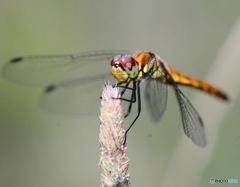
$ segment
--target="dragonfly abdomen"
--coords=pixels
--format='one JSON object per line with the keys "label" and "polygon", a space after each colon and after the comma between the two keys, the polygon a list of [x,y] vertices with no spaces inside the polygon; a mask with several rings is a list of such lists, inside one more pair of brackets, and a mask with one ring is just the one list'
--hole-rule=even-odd
{"label": "dragonfly abdomen", "polygon": [[[177,71],[173,68],[169,66],[166,67],[169,72],[176,83],[181,85],[188,86],[195,88],[196,88],[219,98],[224,100],[228,100],[228,96],[222,91],[220,89],[205,81],[203,81],[199,79],[185,75]],[[167,81],[170,83],[171,85],[171,81]]]}
{"label": "dragonfly abdomen", "polygon": [[[222,99],[224,100],[228,100],[228,96],[222,91],[216,87],[207,82],[196,79],[192,79],[190,83],[191,84],[184,84],[183,82],[183,86],[184,85],[196,88],[208,93],[212,95]],[[182,84],[181,82],[178,84]]]}

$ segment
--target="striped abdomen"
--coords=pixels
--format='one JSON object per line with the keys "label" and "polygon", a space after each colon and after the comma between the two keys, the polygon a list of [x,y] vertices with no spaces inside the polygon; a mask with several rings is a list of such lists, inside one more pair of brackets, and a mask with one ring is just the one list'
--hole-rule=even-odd
{"label": "striped abdomen", "polygon": [[[177,71],[173,68],[167,65],[165,65],[166,68],[173,78],[176,83],[178,84],[192,87],[197,88],[203,91],[215,96],[224,100],[228,100],[228,96],[222,91],[216,87],[209,83],[205,81],[200,80],[196,78],[185,75]],[[171,84],[171,80],[168,80],[170,84]]]}

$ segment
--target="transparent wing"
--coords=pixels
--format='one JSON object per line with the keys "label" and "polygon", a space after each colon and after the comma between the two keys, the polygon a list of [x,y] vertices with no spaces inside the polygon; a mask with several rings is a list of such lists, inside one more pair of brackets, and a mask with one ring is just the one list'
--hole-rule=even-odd
{"label": "transparent wing", "polygon": [[182,121],[184,131],[185,135],[189,138],[197,145],[201,147],[205,147],[207,143],[206,138],[203,121],[202,120],[200,116],[196,110],[193,106],[181,91],[178,87],[176,83],[171,75],[167,70],[164,64],[162,64],[162,67],[165,73],[168,78],[167,83],[173,86],[177,100],[180,110]]}
{"label": "transparent wing", "polygon": [[3,69],[3,73],[4,77],[15,82],[29,85],[34,86],[46,86],[50,84],[58,83],[88,77],[99,75],[104,75],[109,72],[109,65],[110,61],[115,55],[122,54],[128,54],[132,52],[121,50],[99,50],[101,51],[88,52],[76,54],[64,55],[39,56],[19,57],[12,59]]}
{"label": "transparent wing", "polygon": [[160,78],[154,79],[149,78],[144,81],[146,81],[145,90],[145,98],[147,102],[147,105],[148,109],[150,112],[153,119],[153,120],[158,121],[160,120],[166,108],[168,91],[167,86],[166,84],[162,82]]}
{"label": "transparent wing", "polygon": [[105,80],[106,82],[110,79],[108,77],[104,77],[100,76],[95,76],[78,79],[73,80],[64,82],[47,87],[40,99],[40,107],[44,110],[50,112],[61,114],[71,114],[76,115],[80,114],[82,115],[95,114],[99,114],[100,101],[100,97]]}
{"label": "transparent wing", "polygon": [[202,147],[206,146],[206,138],[204,129],[204,125],[202,120],[200,116],[196,110],[193,106],[189,101],[179,89],[175,84],[174,87],[174,88],[176,96],[180,109],[183,126],[184,132],[186,135],[188,137],[197,145],[201,147]]}
{"label": "transparent wing", "polygon": [[67,55],[37,56],[21,57],[12,59],[3,69],[3,74],[6,78],[18,83],[20,83],[32,86],[44,86],[46,87],[40,101],[41,108],[48,111],[60,113],[75,114],[89,114],[93,113],[97,115],[99,106],[102,86],[104,85],[104,81],[109,81],[110,77],[109,65],[112,58],[119,54],[132,54],[128,51],[118,50],[103,50],[99,51]]}

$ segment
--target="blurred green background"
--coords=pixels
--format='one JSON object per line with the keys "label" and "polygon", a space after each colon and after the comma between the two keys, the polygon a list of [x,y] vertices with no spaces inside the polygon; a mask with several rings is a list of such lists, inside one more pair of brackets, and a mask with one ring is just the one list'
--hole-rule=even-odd
{"label": "blurred green background", "polygon": [[[108,0],[94,1],[72,0],[67,1],[59,0],[44,0],[40,1],[20,0],[0,0],[0,69],[13,57],[23,55],[61,54],[102,49],[150,50],[162,56],[171,65],[182,72],[204,79],[209,72],[219,52],[240,16],[240,1],[210,0],[192,1],[188,0],[170,1],[164,0],[144,1]],[[16,84],[1,78],[0,111],[0,187],[32,187],[99,186],[100,182],[98,163],[98,116],[88,117],[90,116],[73,117],[50,114],[39,109],[38,99],[42,92],[43,88],[32,88]],[[167,181],[177,180],[178,174],[166,174],[180,136],[183,134],[179,112],[174,96],[170,92],[167,110],[159,126],[152,125],[147,113],[143,113],[135,126],[129,134],[128,143],[128,154],[130,158],[130,169],[132,186],[160,186],[162,180]],[[217,115],[216,111],[207,111],[209,103],[204,101],[210,97],[196,90],[182,89],[189,99],[192,100],[205,122],[207,135],[210,145],[204,149],[198,148],[185,137],[184,141],[190,148],[177,151],[182,155],[190,155],[194,152],[205,155],[195,160],[188,178],[182,178],[183,181],[192,180],[191,175],[195,173],[195,168],[202,168],[201,159],[208,159],[207,163],[198,177],[194,186],[210,186],[209,178],[235,178],[240,180],[239,144],[240,140],[239,113],[240,109],[239,98],[236,93],[230,103],[223,103],[214,98],[209,99],[220,108],[229,108],[223,118],[218,124],[218,131],[209,133],[208,128],[211,124],[209,117]],[[236,67],[229,65],[230,72],[223,70],[219,77],[215,77],[214,82],[220,87],[226,90],[231,95],[232,91],[229,87],[239,87],[239,75],[235,82],[224,82],[231,74],[231,69],[240,68],[240,64],[236,62]],[[218,134],[216,142],[211,144],[211,136]],[[175,168],[184,174],[186,165],[182,168]],[[202,94],[203,99],[196,101],[195,97]],[[201,110],[199,102],[206,106]],[[169,183],[164,182],[165,186],[173,186]],[[179,157],[180,164],[183,157]],[[227,184],[219,184],[220,187]]]}

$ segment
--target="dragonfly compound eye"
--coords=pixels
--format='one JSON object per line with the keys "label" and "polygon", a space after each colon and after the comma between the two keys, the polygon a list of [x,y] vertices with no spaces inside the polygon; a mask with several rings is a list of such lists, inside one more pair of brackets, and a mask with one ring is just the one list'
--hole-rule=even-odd
{"label": "dragonfly compound eye", "polygon": [[118,67],[122,67],[124,69],[128,68],[130,71],[136,64],[136,63],[134,59],[133,60],[132,56],[128,55],[118,55],[116,56],[115,56],[111,62],[111,66]]}
{"label": "dragonfly compound eye", "polygon": [[121,63],[123,66],[124,67],[128,67],[126,68],[131,69],[134,65],[135,67],[135,62],[133,58],[131,57],[133,56],[128,55],[124,55],[123,57],[122,55]]}
{"label": "dragonfly compound eye", "polygon": [[128,55],[124,55],[123,57],[122,55],[122,59],[121,63],[127,73],[129,77],[129,78],[134,79],[137,77],[139,72],[138,67],[136,62],[133,58],[132,56]]}

